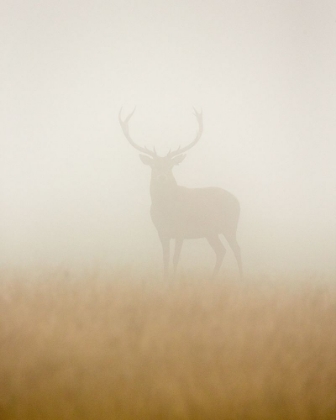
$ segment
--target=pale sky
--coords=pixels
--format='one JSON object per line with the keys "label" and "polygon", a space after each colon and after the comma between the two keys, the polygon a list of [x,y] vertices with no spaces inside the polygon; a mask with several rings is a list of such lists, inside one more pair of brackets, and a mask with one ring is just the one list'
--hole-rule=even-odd
{"label": "pale sky", "polygon": [[[194,136],[197,126],[191,106],[204,110],[204,132],[200,141],[174,173],[179,184],[192,187],[219,186],[238,196],[242,210],[238,236],[247,270],[263,273],[294,270],[323,273],[336,272],[335,252],[336,248],[336,3],[332,1],[275,0],[239,1],[228,0],[130,1],[69,0],[65,1],[0,0],[1,55],[0,196],[0,264],[63,264],[94,263],[159,265],[161,261],[160,243],[150,218],[149,171],[123,136],[118,120],[120,107],[126,113],[138,106],[130,125],[132,135],[140,145],[155,146],[159,153],[188,143]],[[211,269],[214,257],[205,240],[185,242],[180,267],[187,270],[200,263]],[[235,270],[233,256],[228,252],[224,267]]]}

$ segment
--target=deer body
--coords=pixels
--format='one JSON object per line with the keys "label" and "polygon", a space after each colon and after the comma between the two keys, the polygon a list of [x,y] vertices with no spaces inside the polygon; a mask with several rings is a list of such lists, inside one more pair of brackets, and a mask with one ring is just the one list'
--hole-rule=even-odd
{"label": "deer body", "polygon": [[237,227],[239,215],[239,204],[237,199],[231,194],[223,189],[211,187],[209,188],[188,188],[176,185],[172,192],[170,190],[164,198],[161,194],[158,198],[152,195],[151,218],[160,236],[165,235],[172,239],[180,238],[187,239],[194,239],[207,237],[210,234],[223,234]]}
{"label": "deer body", "polygon": [[225,249],[219,237],[220,234],[224,234],[237,260],[240,274],[242,278],[242,265],[240,251],[236,238],[236,232],[239,218],[240,208],[238,200],[230,193],[223,189],[214,187],[202,188],[189,188],[178,185],[172,173],[173,167],[181,162],[186,157],[182,153],[194,145],[200,138],[202,131],[202,115],[195,112],[200,128],[195,140],[192,144],[175,152],[170,153],[164,157],[157,156],[156,152],[152,152],[147,149],[137,146],[129,136],[128,127],[128,121],[132,114],[122,121],[120,117],[120,122],[126,137],[133,146],[145,154],[140,155],[142,162],[146,165],[150,166],[152,170],[151,175],[150,191],[152,203],[151,208],[151,218],[157,230],[163,248],[164,277],[168,277],[168,271],[170,255],[170,240],[175,239],[175,251],[173,259],[174,274],[176,271],[184,239],[206,238],[216,254],[216,262],[213,272],[213,277],[218,273],[225,254]]}

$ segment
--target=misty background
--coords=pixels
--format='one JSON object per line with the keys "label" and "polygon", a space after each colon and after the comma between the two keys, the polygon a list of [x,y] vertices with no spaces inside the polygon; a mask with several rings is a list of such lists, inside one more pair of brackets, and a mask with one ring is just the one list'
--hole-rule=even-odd
{"label": "misty background", "polygon": [[[224,0],[136,1],[63,0],[59,1],[0,0],[1,57],[0,194],[0,266],[11,264],[133,264],[140,267],[161,266],[161,250],[156,231],[150,219],[149,171],[124,137],[118,121],[121,106],[125,115],[138,106],[130,124],[131,134],[138,144],[156,148],[160,155],[187,143],[196,135],[197,123],[191,107],[203,110],[204,130],[201,140],[174,171],[178,184],[192,187],[217,186],[232,192],[241,202],[241,218],[237,233],[246,269],[253,272],[300,271],[312,273],[336,273],[336,211],[336,3],[332,1],[275,0],[239,1]],[[200,266],[212,269],[214,253],[204,240],[185,241],[180,266],[184,269]],[[232,253],[228,251],[224,264],[226,270],[237,270]]]}

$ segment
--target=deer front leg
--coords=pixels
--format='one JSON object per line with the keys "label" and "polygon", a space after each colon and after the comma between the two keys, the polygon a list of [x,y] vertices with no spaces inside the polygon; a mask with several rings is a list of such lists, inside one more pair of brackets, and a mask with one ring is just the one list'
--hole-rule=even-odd
{"label": "deer front leg", "polygon": [[167,237],[160,236],[160,240],[162,245],[163,257],[163,276],[164,280],[168,279],[169,271],[170,248],[170,239]]}

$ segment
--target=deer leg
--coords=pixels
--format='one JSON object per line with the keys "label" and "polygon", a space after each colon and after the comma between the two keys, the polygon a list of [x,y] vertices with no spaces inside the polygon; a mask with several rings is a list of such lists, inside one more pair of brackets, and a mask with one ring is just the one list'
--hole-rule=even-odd
{"label": "deer leg", "polygon": [[218,235],[212,235],[214,236],[209,236],[206,238],[214,251],[216,255],[216,262],[211,278],[215,278],[218,273],[223,261],[226,251]]}
{"label": "deer leg", "polygon": [[168,277],[169,271],[170,248],[170,241],[168,237],[161,237],[160,235],[161,245],[162,243],[163,259],[163,277],[165,281]]}
{"label": "deer leg", "polygon": [[240,246],[238,244],[235,234],[233,235],[225,235],[226,238],[234,254],[237,261],[238,266],[239,270],[240,279],[243,280],[243,275],[242,262]]}
{"label": "deer leg", "polygon": [[183,242],[183,239],[181,238],[177,238],[175,241],[175,249],[173,259],[173,271],[174,277],[175,277],[180,256]]}

